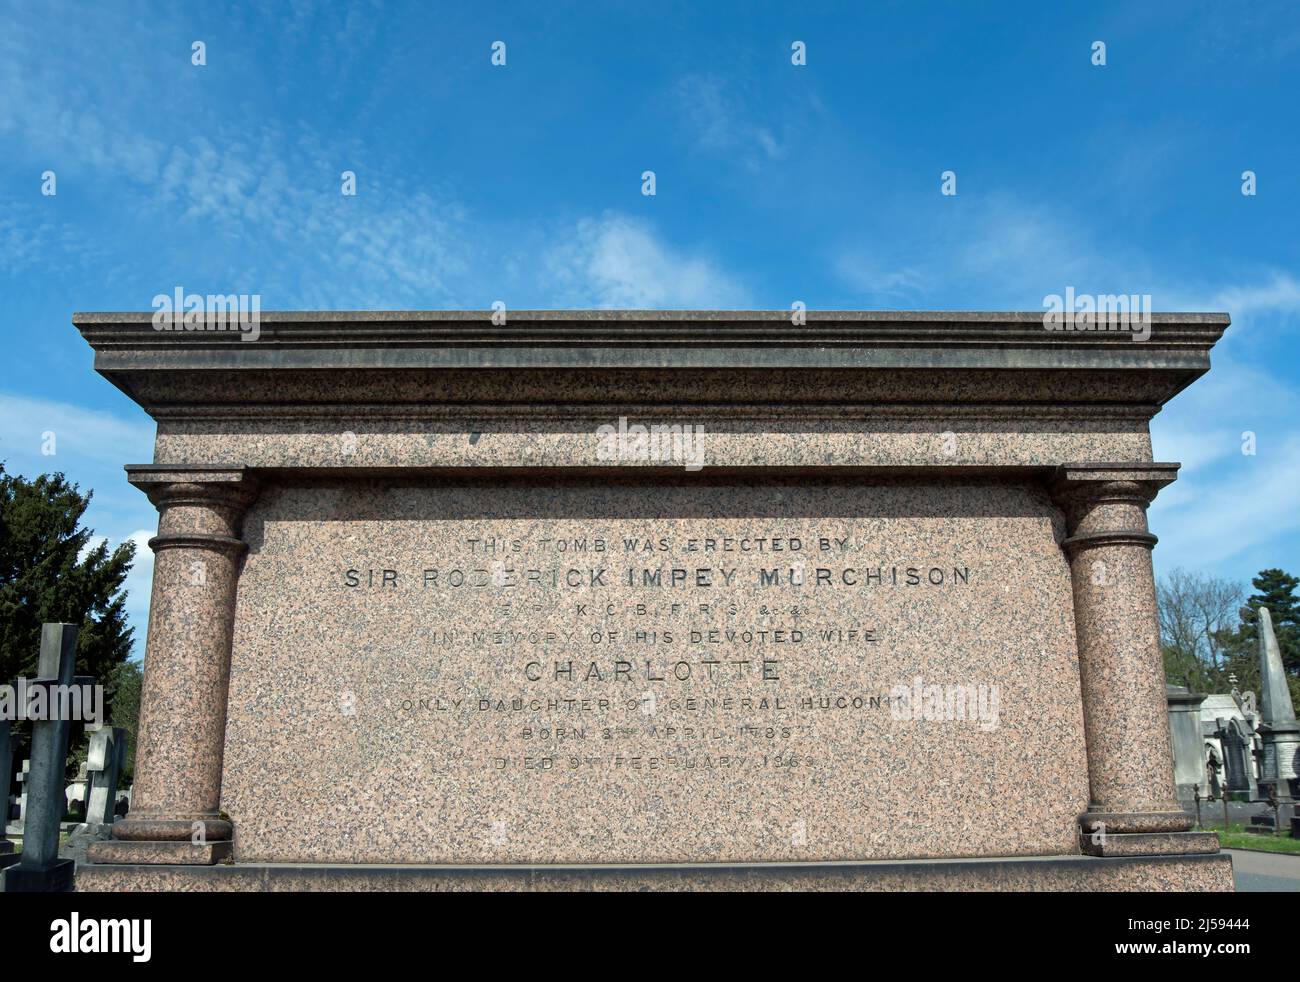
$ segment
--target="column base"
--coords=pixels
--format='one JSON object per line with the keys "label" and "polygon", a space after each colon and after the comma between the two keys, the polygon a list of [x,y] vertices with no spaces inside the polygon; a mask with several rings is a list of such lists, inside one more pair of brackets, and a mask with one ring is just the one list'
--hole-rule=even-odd
{"label": "column base", "polygon": [[1106,811],[1090,809],[1078,818],[1085,837],[1103,833],[1107,835],[1126,834],[1189,832],[1194,824],[1194,817],[1179,809],[1144,811]]}
{"label": "column base", "polygon": [[228,841],[209,842],[202,844],[195,844],[188,841],[154,841],[136,840],[126,841],[115,839],[92,842],[87,847],[87,862],[93,864],[108,864],[200,866],[208,866],[228,860],[232,851],[232,843]]}
{"label": "column base", "polygon": [[197,830],[202,829],[202,838],[206,841],[227,841],[232,838],[233,826],[231,822],[214,815],[176,818],[127,817],[112,823],[113,837],[118,840],[155,842],[162,841],[189,842]]}
{"label": "column base", "polygon": [[1212,832],[1177,832],[1113,834],[1109,833],[1095,837],[1086,833],[1082,836],[1082,850],[1089,855],[1103,857],[1208,854],[1218,853],[1220,849],[1218,835]]}
{"label": "column base", "polygon": [[49,867],[26,867],[19,863],[6,867],[0,875],[2,882],[1,892],[68,892],[73,890],[75,863],[70,859],[55,860]]}
{"label": "column base", "polygon": [[404,892],[477,891],[951,891],[1145,891],[1178,892],[1233,891],[1232,857],[1221,854],[1098,858],[1087,856],[1018,857],[946,861],[931,860],[717,865],[688,864],[576,866],[405,866],[283,864],[234,864],[211,866],[84,865],[77,872],[77,889],[88,892],[202,891],[207,892],[248,891],[379,891]]}

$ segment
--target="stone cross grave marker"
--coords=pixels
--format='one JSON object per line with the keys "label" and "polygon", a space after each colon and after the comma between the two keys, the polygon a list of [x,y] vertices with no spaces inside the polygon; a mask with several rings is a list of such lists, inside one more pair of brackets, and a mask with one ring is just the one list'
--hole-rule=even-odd
{"label": "stone cross grave marker", "polygon": [[[33,721],[30,772],[26,783],[28,800],[24,825],[23,853],[20,862],[3,871],[3,891],[8,892],[54,891],[72,889],[73,861],[59,859],[60,822],[66,805],[65,775],[70,723],[66,718]],[[78,626],[67,624],[44,624],[42,630],[38,671],[39,681],[71,686],[74,679]],[[65,714],[51,712],[55,717]]]}
{"label": "stone cross grave marker", "polygon": [[126,742],[126,732],[123,728],[101,725],[92,731],[87,766],[91,779],[87,800],[86,824],[93,830],[96,826],[109,826],[113,822],[119,776],[125,760]]}
{"label": "stone cross grave marker", "polygon": [[5,836],[5,829],[9,821],[10,811],[9,794],[13,776],[12,769],[11,724],[9,720],[0,720],[0,867],[6,865],[5,858],[13,856],[14,846]]}
{"label": "stone cross grave marker", "polygon": [[16,777],[21,786],[18,803],[17,827],[22,828],[25,822],[27,801],[27,790],[29,782],[30,766],[30,759],[24,759]]}

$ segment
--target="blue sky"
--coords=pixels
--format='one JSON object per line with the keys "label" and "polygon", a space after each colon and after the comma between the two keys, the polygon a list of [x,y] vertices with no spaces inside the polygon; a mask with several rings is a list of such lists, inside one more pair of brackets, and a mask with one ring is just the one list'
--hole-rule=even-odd
{"label": "blue sky", "polygon": [[[1299,11],[1289,3],[488,4],[184,5],[0,3],[0,457],[15,474],[57,469],[96,492],[89,523],[111,541],[147,539],[157,522],[152,506],[123,480],[121,464],[151,459],[152,423],[91,368],[91,352],[69,323],[72,310],[148,310],[153,295],[174,289],[261,294],[263,309],[555,307],[732,307],[1040,309],[1048,293],[1150,293],[1155,310],[1227,310],[1235,318],[1207,376],[1169,405],[1153,424],[1157,459],[1183,461],[1183,475],[1151,508],[1158,571],[1178,565],[1244,581],[1265,565],[1300,571],[1300,264]],[[130,608],[142,631],[151,558],[143,548]],[[341,171],[357,173],[357,196],[340,195]],[[957,172],[957,196],[940,195],[942,171]],[[1257,173],[1258,194],[1241,194],[1242,171]],[[806,43],[807,65],[791,65],[791,42]],[[656,172],[656,196],[641,195],[641,173]],[[506,42],[506,66],[491,65],[491,45]],[[41,195],[44,171],[56,172],[57,195]],[[206,66],[191,65],[192,42],[206,44]],[[1090,63],[1095,40],[1106,42],[1106,66]],[[1257,454],[1240,453],[1244,430],[1256,433]],[[41,455],[43,432],[56,432],[56,455]]]}

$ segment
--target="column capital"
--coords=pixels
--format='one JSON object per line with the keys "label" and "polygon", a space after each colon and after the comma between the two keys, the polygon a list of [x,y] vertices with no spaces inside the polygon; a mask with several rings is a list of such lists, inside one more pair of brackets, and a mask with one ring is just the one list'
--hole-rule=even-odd
{"label": "column capital", "polygon": [[248,468],[195,465],[140,464],[125,466],[129,483],[141,489],[159,510],[172,505],[186,505],[245,508],[255,499],[258,488],[257,479]]}
{"label": "column capital", "polygon": [[247,547],[241,536],[243,518],[248,508],[256,498],[258,488],[256,478],[244,467],[210,467],[199,465],[150,465],[126,466],[129,482],[144,491],[160,513],[159,533],[148,542],[155,554],[165,549],[199,549],[218,552],[237,557],[242,556]]}
{"label": "column capital", "polygon": [[1051,493],[1065,515],[1068,535],[1060,545],[1070,556],[1082,549],[1105,545],[1132,545],[1153,548],[1158,539],[1148,531],[1145,512],[1147,507],[1161,489],[1174,481],[1180,465],[1175,463],[1074,463],[1058,466],[1050,484]]}
{"label": "column capital", "polygon": [[1057,467],[1050,483],[1051,493],[1061,505],[1092,504],[1108,499],[1116,502],[1149,504],[1160,490],[1174,481],[1181,465],[1177,463],[1111,463],[1086,462],[1063,464]]}

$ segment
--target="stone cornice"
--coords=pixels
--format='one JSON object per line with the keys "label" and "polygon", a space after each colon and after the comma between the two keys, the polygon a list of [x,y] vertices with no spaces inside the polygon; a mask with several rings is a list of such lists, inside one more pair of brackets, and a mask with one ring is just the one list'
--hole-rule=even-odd
{"label": "stone cornice", "polygon": [[[1133,342],[1126,332],[1113,330],[1046,330],[1042,312],[900,311],[807,311],[805,324],[793,325],[790,311],[658,310],[522,310],[509,312],[505,324],[493,324],[491,311],[264,311],[259,314],[260,338],[286,346],[340,347],[531,346],[617,346],[635,348],[654,345],[706,348],[740,344],[804,348],[832,344],[880,347],[1016,346],[1027,342],[1037,347],[1118,346],[1155,343],[1159,348],[1182,342],[1197,347],[1215,343],[1231,321],[1226,313],[1151,313],[1151,341]],[[151,312],[80,312],[72,315],[73,323],[96,349],[114,344],[138,345],[191,347],[196,338],[209,347],[247,343],[236,332],[154,330]]]}
{"label": "stone cornice", "polygon": [[1019,406],[1027,417],[1072,408],[1150,418],[1163,403],[1209,368],[1209,351],[1229,323],[1225,314],[1152,314],[1149,339],[1140,342],[1127,332],[1098,330],[1048,331],[1041,312],[808,312],[806,325],[793,326],[788,311],[514,311],[504,325],[493,325],[490,312],[263,312],[256,341],[234,332],[154,330],[150,313],[76,313],[72,320],[95,351],[95,368],[157,418],[182,415],[198,407],[201,415],[322,411],[366,411],[375,405],[448,408],[486,406],[503,415],[538,413],[552,406],[697,406],[717,412],[765,412],[859,410],[866,406],[929,406],[937,416],[978,405],[981,413]]}

